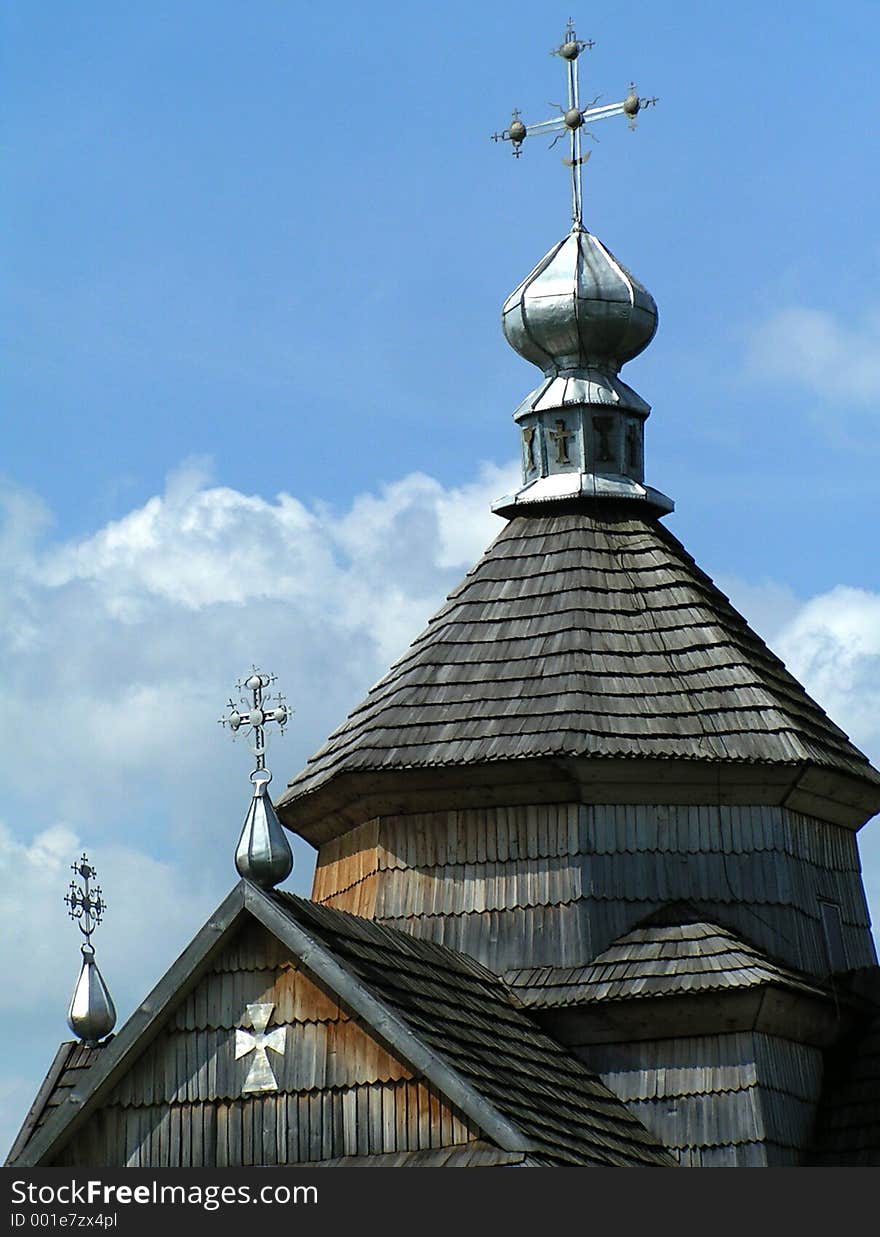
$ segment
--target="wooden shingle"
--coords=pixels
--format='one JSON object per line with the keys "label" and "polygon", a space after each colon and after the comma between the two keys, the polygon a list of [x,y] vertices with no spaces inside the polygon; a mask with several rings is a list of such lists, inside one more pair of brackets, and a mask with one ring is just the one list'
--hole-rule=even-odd
{"label": "wooden shingle", "polygon": [[880,802],[880,775],[789,673],[669,531],[654,519],[583,511],[514,518],[406,652],[290,784],[278,807],[296,829],[296,805],[342,774],[567,757],[755,763],[782,766],[813,766],[859,779]]}

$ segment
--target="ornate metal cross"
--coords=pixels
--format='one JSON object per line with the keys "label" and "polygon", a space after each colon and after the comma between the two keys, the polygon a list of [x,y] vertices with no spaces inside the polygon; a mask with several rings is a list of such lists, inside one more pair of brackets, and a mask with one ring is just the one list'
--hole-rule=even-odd
{"label": "ornate metal cross", "polygon": [[520,157],[522,144],[526,137],[541,134],[555,134],[551,148],[567,130],[570,138],[570,158],[562,160],[571,170],[572,215],[574,226],[582,226],[582,166],[590,156],[581,154],[581,135],[583,130],[593,136],[585,126],[593,122],[619,115],[626,115],[631,129],[635,128],[636,118],[640,110],[657,103],[657,98],[641,99],[632,83],[625,99],[616,103],[597,106],[599,95],[585,108],[581,107],[579,95],[578,60],[581,52],[594,46],[593,41],[578,40],[570,18],[562,44],[551,52],[567,62],[568,104],[566,109],[559,104],[550,105],[558,108],[560,115],[532,125],[525,124],[520,117],[520,112],[515,109],[509,126],[501,132],[491,135],[494,141],[511,141],[514,157]]}
{"label": "ornate metal cross", "polygon": [[91,951],[91,935],[102,920],[106,906],[99,885],[92,886],[91,882],[97,875],[96,869],[90,864],[87,856],[84,852],[80,860],[71,865],[71,869],[80,877],[82,885],[72,880],[64,900],[69,909],[69,915],[78,925],[85,939],[85,943]]}
{"label": "ornate metal cross", "polygon": [[[239,703],[245,707],[241,711],[231,698],[228,705],[230,712],[228,716],[218,719],[220,724],[227,725],[234,734],[241,729],[252,730],[256,742],[252,750],[256,758],[256,771],[265,769],[265,725],[270,722],[277,722],[282,732],[291,714],[282,693],[275,693],[275,707],[269,707],[271,698],[264,695],[266,688],[276,681],[276,676],[262,673],[254,666],[252,672],[246,679],[239,680],[236,685],[241,694]],[[250,693],[251,699],[246,698],[245,692]]]}
{"label": "ornate metal cross", "polygon": [[267,1034],[266,1029],[274,1007],[274,1003],[247,1004],[247,1014],[250,1018],[253,1031],[237,1027],[235,1035],[235,1060],[239,1059],[251,1052],[255,1053],[242,1089],[242,1094],[277,1091],[278,1085],[267,1055],[267,1049],[283,1056],[286,1042],[286,1027],[277,1027]]}

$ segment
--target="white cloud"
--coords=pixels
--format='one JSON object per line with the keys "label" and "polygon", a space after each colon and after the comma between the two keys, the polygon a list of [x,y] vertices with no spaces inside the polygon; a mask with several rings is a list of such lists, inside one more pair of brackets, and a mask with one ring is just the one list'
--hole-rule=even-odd
{"label": "white cloud", "polygon": [[[235,880],[232,856],[248,801],[248,754],[216,725],[231,685],[254,662],[277,672],[296,712],[287,737],[273,740],[269,755],[280,783],[293,774],[409,642],[502,525],[488,507],[512,487],[514,469],[485,465],[469,485],[447,490],[432,478],[417,473],[356,499],[349,510],[310,509],[286,493],[272,501],[210,484],[203,466],[189,465],[169,478],[165,492],[86,538],[51,541],[51,515],[37,498],[11,486],[0,487],[0,657],[4,666],[4,707],[0,712],[0,764],[6,825],[0,827],[0,918],[5,932],[0,961],[0,1012],[15,1048],[0,1065],[0,1144],[9,1144],[61,1039],[66,1038],[65,1013],[78,968],[78,935],[62,905],[71,863],[85,843],[96,866],[110,907],[96,940],[99,961],[123,1018],[161,974]],[[308,892],[312,851],[297,842],[293,888]]]}
{"label": "white cloud", "polygon": [[809,389],[825,402],[848,400],[864,404],[874,404],[880,397],[880,310],[875,309],[863,314],[860,320],[843,322],[827,311],[801,307],[787,307],[777,311],[756,327],[750,334],[747,353],[748,368],[754,376]]}
{"label": "white cloud", "polygon": [[791,670],[836,722],[848,731],[857,743],[876,757],[880,751],[880,595],[851,587],[839,586],[808,601],[780,631],[776,641],[777,651]]}
{"label": "white cloud", "polygon": [[245,772],[246,755],[226,751],[227,740],[214,723],[231,685],[253,661],[278,671],[297,713],[289,744],[276,746],[276,768],[293,773],[367,687],[417,634],[446,591],[502,525],[489,511],[490,501],[511,486],[511,470],[485,466],[475,482],[453,491],[418,473],[356,500],[349,511],[311,510],[286,493],[272,501],[207,484],[200,471],[188,468],[170,478],[166,492],[86,538],[43,546],[46,514],[17,491],[0,495],[6,509],[6,588],[0,600],[0,646],[10,698],[26,704],[27,724],[15,709],[0,713],[0,773],[13,785],[23,764],[40,771],[30,785],[31,801],[49,802],[73,823],[95,822],[95,802],[101,801],[96,830],[111,833],[126,818],[135,829],[146,806],[153,812],[163,789],[169,792],[150,828],[185,840],[218,826],[205,807],[205,779],[221,784],[228,771]]}

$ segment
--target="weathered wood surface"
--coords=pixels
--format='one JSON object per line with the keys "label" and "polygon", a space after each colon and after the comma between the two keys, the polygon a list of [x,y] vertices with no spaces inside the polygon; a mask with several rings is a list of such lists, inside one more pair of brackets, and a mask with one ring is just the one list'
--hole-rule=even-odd
{"label": "weathered wood surface", "polygon": [[320,848],[312,896],[324,904],[374,918],[474,955],[493,970],[543,966],[574,967],[587,963],[653,911],[670,902],[688,900],[743,935],[781,963],[821,976],[828,970],[818,902],[824,899],[840,905],[848,967],[869,965],[876,961],[853,832],[779,807],[556,804],[429,813],[376,819]]}
{"label": "weathered wood surface", "polygon": [[[210,970],[174,1011],[166,1028],[118,1084],[107,1101],[67,1147],[59,1163],[75,1165],[125,1164],[132,1166],[271,1164],[437,1148],[469,1141],[477,1130],[352,1018],[301,969],[275,938],[253,922],[214,962]],[[241,1096],[251,1059],[235,1059],[235,1029],[248,1026],[245,1009],[253,1002],[275,1005],[268,1028],[285,1025],[287,1039],[284,1054],[268,1053],[279,1094],[263,1096]]]}
{"label": "weathered wood surface", "polygon": [[596,516],[581,512],[513,519],[409,649],[292,782],[280,803],[280,811],[346,772],[493,763],[541,757],[681,758],[702,762],[749,762],[827,768],[880,787],[880,776],[773,655],[669,531],[654,520]]}
{"label": "weathered wood surface", "polygon": [[719,925],[702,922],[652,923],[626,934],[584,968],[527,968],[506,972],[503,978],[525,1005],[532,1008],[551,1008],[565,1005],[627,1000],[644,1000],[651,997],[714,992],[769,985],[833,1001],[834,992],[777,963]]}
{"label": "weathered wood surface", "polygon": [[[77,1041],[66,1041],[61,1044],[14,1141],[9,1150],[7,1158],[10,1162],[14,1160],[38,1128],[44,1124],[72,1086],[77,1073],[76,1066],[82,1059],[84,1046]],[[86,1048],[89,1063],[96,1053]]]}
{"label": "weathered wood surface", "polygon": [[403,1081],[391,1086],[375,1085],[297,1094],[277,1094],[210,1103],[140,1105],[128,1108],[109,1104],[88,1122],[58,1160],[59,1166],[196,1167],[291,1164],[344,1156],[364,1156],[447,1147],[468,1142],[475,1133],[421,1083]]}
{"label": "weathered wood surface", "polygon": [[[278,892],[268,895],[250,887],[253,905],[264,907],[264,923],[248,918],[234,939],[214,955],[193,987],[169,1007],[164,1025],[52,1162],[79,1166],[153,1166],[299,1163],[441,1150],[474,1141],[494,1127],[484,1121],[494,1114],[513,1128],[515,1151],[533,1150],[543,1163],[611,1165],[662,1165],[671,1162],[652,1136],[577,1058],[542,1032],[511,1000],[507,988],[475,962],[388,928]],[[235,1059],[235,1029],[248,1026],[247,1004],[274,1004],[269,1027],[286,1027],[284,1053],[268,1053],[278,1093],[242,1095],[250,1059]],[[406,1037],[419,1040],[425,1058],[440,1060],[464,1084],[454,1104],[426,1064],[417,1076],[397,1049]],[[339,988],[332,987],[321,967],[332,957]],[[370,991],[375,1023],[359,996]],[[346,1010],[333,994],[348,992]],[[310,958],[308,974],[297,960]]]}
{"label": "weathered wood surface", "polygon": [[768,1035],[740,1033],[620,1045],[595,1045],[578,1051],[649,1129],[653,1130],[676,1155],[683,1166],[782,1166],[800,1163],[809,1145],[821,1089],[823,1068],[821,1051]]}
{"label": "weathered wood surface", "polygon": [[629,1123],[624,1107],[570,1052],[547,1035],[511,1001],[508,989],[475,961],[400,932],[278,891],[271,895],[274,902],[296,916],[302,928],[325,945],[341,963],[356,974],[433,1049],[447,1058],[500,1112],[513,1120],[529,1139],[536,1155],[559,1164],[638,1166],[666,1164],[668,1158],[637,1122]]}
{"label": "weathered wood surface", "polygon": [[808,1164],[833,1167],[880,1167],[880,970],[874,969],[851,976],[851,988],[857,995],[872,1002],[875,1009],[856,1030],[827,1055],[823,1094]]}

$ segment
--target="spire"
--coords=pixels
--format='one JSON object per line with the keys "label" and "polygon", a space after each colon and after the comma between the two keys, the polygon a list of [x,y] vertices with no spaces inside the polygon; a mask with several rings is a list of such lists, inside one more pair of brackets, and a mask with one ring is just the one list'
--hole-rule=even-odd
{"label": "spire", "polygon": [[582,136],[594,122],[623,114],[633,129],[638,113],[658,100],[640,98],[633,84],[622,101],[600,106],[596,97],[588,107],[581,107],[578,64],[581,53],[595,44],[578,39],[570,21],[563,43],[553,51],[567,63],[568,107],[557,104],[560,115],[533,125],[525,124],[516,112],[508,128],[492,138],[511,142],[516,157],[528,136],[555,133],[552,146],[568,131],[570,158],[562,160],[571,173],[572,229],[554,246],[509,296],[502,309],[502,328],[509,343],[520,355],[543,369],[544,379],[513,412],[521,433],[523,488],[494,505],[498,514],[509,514],[523,505],[584,498],[636,500],[653,513],[671,512],[673,501],[644,484],[644,425],[651,407],[618,376],[622,365],[644,351],[656,333],[658,314],[652,295],[583,224],[582,167],[589,157],[581,152]]}
{"label": "spire", "polygon": [[64,900],[68,907],[70,917],[77,923],[85,939],[81,947],[82,966],[68,1009],[67,1020],[72,1032],[89,1045],[94,1045],[112,1031],[116,1020],[116,1011],[108,989],[95,961],[95,952],[90,940],[96,927],[101,923],[106,906],[100,887],[91,883],[97,874],[84,852],[79,861],[70,866],[81,881],[72,880]]}
{"label": "spire", "polygon": [[282,695],[276,692],[274,708],[265,692],[276,676],[264,674],[253,666],[251,675],[237,683],[242,710],[230,699],[229,704],[230,713],[219,721],[223,726],[228,725],[234,736],[240,730],[251,731],[255,740],[252,750],[256,759],[256,766],[250,776],[254,789],[235,854],[236,868],[241,876],[264,888],[272,888],[287,878],[293,867],[293,854],[284,830],[277,817],[267,790],[273,775],[265,768],[265,726],[272,722],[278,723],[282,732],[289,718],[289,711]]}

